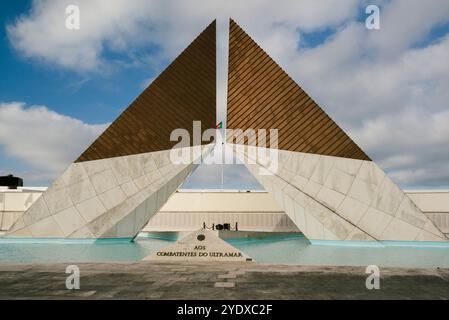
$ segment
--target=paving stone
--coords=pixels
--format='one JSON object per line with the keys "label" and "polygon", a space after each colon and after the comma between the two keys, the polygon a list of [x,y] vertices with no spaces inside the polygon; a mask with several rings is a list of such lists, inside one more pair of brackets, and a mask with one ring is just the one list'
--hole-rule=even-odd
{"label": "paving stone", "polygon": [[214,286],[220,288],[231,288],[235,287],[235,283],[233,282],[216,282]]}
{"label": "paving stone", "polygon": [[[66,274],[64,264],[38,264],[24,268],[19,265],[16,268],[0,264],[0,299],[217,299],[221,300],[232,299],[385,299],[449,299],[449,269],[411,269],[381,268],[381,290],[367,290],[365,286],[366,276],[364,267],[327,267],[267,265],[230,263],[226,265],[218,263],[208,263],[204,264],[194,263],[171,264],[145,263],[88,263],[79,265],[82,275],[80,280],[81,290],[66,290],[65,285]],[[178,269],[185,269],[180,277]]]}
{"label": "paving stone", "polygon": [[221,279],[234,279],[236,278],[236,274],[225,274],[223,275],[218,275],[218,278]]}

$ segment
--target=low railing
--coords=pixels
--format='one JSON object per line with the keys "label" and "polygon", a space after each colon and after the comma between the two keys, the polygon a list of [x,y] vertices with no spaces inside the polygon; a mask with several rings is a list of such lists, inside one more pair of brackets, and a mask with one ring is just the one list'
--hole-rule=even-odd
{"label": "low railing", "polygon": [[203,230],[219,230],[217,231],[225,230],[234,231],[238,231],[238,222],[235,223],[235,227],[233,228],[232,228],[230,223],[217,224],[213,223],[212,223],[211,227],[206,226],[206,222],[203,222]]}

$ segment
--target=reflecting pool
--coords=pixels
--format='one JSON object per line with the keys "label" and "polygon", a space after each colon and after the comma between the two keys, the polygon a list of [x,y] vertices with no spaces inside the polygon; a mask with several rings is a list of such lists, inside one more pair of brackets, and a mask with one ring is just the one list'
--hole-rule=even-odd
{"label": "reflecting pool", "polygon": [[[366,266],[372,264],[387,267],[432,268],[449,268],[449,245],[431,246],[427,247],[411,244],[402,244],[381,246],[369,245],[342,245],[330,242],[326,243],[312,244],[301,235],[287,235],[283,237],[269,237],[261,239],[247,238],[225,240],[253,258],[256,262],[266,264],[317,265],[340,266]],[[109,240],[96,242],[53,240],[38,242],[0,239],[0,263],[36,263],[59,262],[132,262],[138,261],[158,250],[173,243],[175,239],[168,239],[147,237],[145,238],[137,238],[134,242]]]}

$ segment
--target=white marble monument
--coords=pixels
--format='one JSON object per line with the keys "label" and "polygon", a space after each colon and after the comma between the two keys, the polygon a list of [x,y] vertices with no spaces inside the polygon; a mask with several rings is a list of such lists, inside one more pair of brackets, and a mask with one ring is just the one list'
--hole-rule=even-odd
{"label": "white marble monument", "polygon": [[167,261],[165,262],[182,261],[209,262],[213,261],[222,262],[230,262],[253,261],[250,257],[223,240],[218,235],[218,231],[204,230],[198,230],[190,234],[173,244],[156,252],[145,258],[142,260],[149,261]]}

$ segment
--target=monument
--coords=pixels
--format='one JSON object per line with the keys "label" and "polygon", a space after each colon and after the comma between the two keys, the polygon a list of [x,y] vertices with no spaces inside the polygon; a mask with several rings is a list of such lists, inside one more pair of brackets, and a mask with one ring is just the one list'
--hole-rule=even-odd
{"label": "monument", "polygon": [[253,261],[250,257],[223,240],[218,235],[218,231],[204,230],[198,230],[188,235],[174,244],[160,250],[143,259],[147,261],[187,261],[204,262],[218,261],[223,262],[228,261]]}
{"label": "monument", "polygon": [[[277,63],[231,19],[229,37],[228,97],[227,106],[227,129],[240,129],[241,135],[227,135],[227,143],[268,192],[272,194],[279,205],[310,241],[334,240],[345,241],[449,241],[446,237],[416,205]],[[213,146],[205,142],[187,147],[187,153],[197,155],[184,164],[172,164],[169,155],[176,142],[170,141],[170,132],[182,127],[191,133],[192,122],[201,121],[203,131],[216,122],[216,28],[214,20],[160,75],[52,185],[15,223],[6,236],[32,238],[126,238],[133,239],[197,166],[197,160],[207,154]],[[268,165],[253,157],[254,150],[261,151],[245,133],[249,129],[278,129],[279,138],[275,146],[270,142],[266,149],[275,149],[279,156],[277,170],[272,171]],[[260,174],[262,168],[270,174]],[[208,231],[203,236],[213,237]]]}

